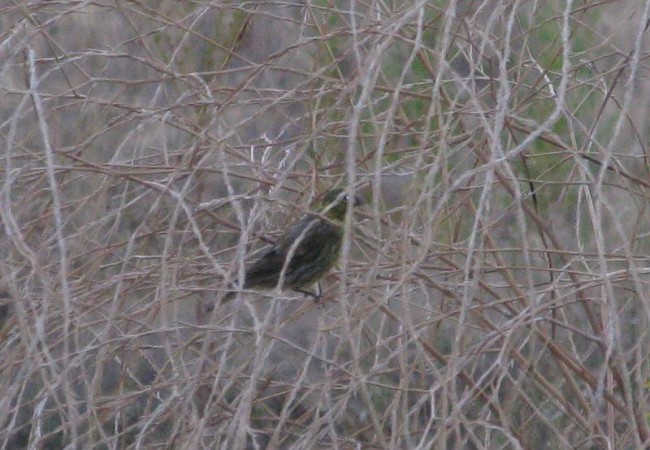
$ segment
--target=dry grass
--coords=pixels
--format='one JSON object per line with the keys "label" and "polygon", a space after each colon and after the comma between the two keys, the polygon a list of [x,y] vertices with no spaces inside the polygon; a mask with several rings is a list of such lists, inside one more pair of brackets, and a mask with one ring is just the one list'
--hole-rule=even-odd
{"label": "dry grass", "polygon": [[[4,150],[0,196],[0,355],[0,444],[3,449],[267,448],[272,449],[638,449],[650,446],[650,344],[649,193],[647,32],[649,2],[473,1],[338,1],[268,2],[176,1],[28,2],[0,1],[0,143]],[[291,292],[243,292],[233,303],[221,304],[226,280],[235,280],[250,256],[307,209],[317,195],[335,184],[346,185],[369,200],[347,223],[344,254],[337,270],[323,282],[324,297],[319,304]]]}

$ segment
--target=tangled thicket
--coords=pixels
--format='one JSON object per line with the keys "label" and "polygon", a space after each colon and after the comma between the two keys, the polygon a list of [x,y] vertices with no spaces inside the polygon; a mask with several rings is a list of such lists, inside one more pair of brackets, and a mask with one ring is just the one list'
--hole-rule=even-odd
{"label": "tangled thicket", "polygon": [[[629,449],[650,446],[650,290],[650,175],[646,134],[650,90],[647,65],[649,2],[524,1],[468,0],[224,2],[211,0],[35,2],[0,0],[0,222],[0,448],[134,449],[138,448],[401,449]],[[336,184],[369,199],[346,223],[342,258],[336,270],[323,281],[321,302],[287,291],[248,292],[225,304],[223,286],[238,279],[246,262],[310,205],[315,197]]]}

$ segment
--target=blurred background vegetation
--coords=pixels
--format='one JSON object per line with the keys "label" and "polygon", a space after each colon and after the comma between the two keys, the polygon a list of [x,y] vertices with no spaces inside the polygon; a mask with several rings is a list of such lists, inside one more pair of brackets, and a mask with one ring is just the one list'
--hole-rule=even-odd
{"label": "blurred background vegetation", "polygon": [[[638,449],[650,446],[650,306],[649,133],[648,1],[308,0],[227,2],[206,0],[33,2],[0,0],[0,225],[0,449],[266,448],[271,449]],[[321,193],[335,185],[347,186],[368,200],[347,224],[344,251],[338,268],[323,281],[320,303],[293,292],[246,292],[224,305],[224,286],[235,281],[253,252],[270,242]]]}

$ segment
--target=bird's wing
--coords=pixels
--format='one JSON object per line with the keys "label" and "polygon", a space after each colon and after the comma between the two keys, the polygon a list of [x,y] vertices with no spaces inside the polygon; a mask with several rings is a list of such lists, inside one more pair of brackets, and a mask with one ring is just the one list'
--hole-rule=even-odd
{"label": "bird's wing", "polygon": [[282,247],[285,258],[292,245],[298,240],[301,240],[294,252],[294,257],[300,254],[304,249],[302,243],[309,239],[313,234],[313,230],[316,220],[315,216],[304,216],[291,225],[289,229],[278,241],[278,246]]}
{"label": "bird's wing", "polygon": [[286,277],[291,285],[298,279],[301,271],[313,267],[314,261],[318,260],[323,256],[323,252],[332,253],[340,243],[339,228],[314,216],[305,216],[291,225],[285,234],[280,237],[276,243],[264,251],[260,256],[246,271],[245,287],[259,287],[272,288],[277,284],[280,273],[285,265],[288,254],[293,245],[298,241],[287,266]]}
{"label": "bird's wing", "polygon": [[285,256],[278,247],[278,243],[265,250],[257,260],[246,269],[244,287],[273,287],[277,282],[277,280],[284,263]]}
{"label": "bird's wing", "polygon": [[318,259],[323,251],[327,249],[330,243],[336,243],[340,241],[339,235],[341,232],[340,228],[314,216],[308,216],[295,223],[285,235],[278,241],[277,245],[283,249],[282,255],[282,259],[285,260],[290,249],[296,241],[299,241],[292,255],[292,259],[288,266],[290,270],[304,263],[309,264]]}

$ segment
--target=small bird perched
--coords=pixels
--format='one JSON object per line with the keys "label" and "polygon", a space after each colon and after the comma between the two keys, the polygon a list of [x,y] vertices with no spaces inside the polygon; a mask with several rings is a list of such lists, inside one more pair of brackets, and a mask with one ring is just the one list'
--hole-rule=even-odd
{"label": "small bird perched", "polygon": [[[274,244],[263,251],[260,257],[245,270],[244,288],[265,289],[273,289],[278,285],[282,271],[284,270],[282,288],[287,288],[316,297],[316,295],[302,289],[317,282],[335,265],[339,257],[343,238],[342,223],[346,216],[348,199],[345,195],[343,189],[335,188],[326,193],[315,213],[308,213],[290,225],[288,230]],[[223,301],[231,300],[237,292],[228,292]],[[355,197],[353,207],[363,203],[359,197]]]}

